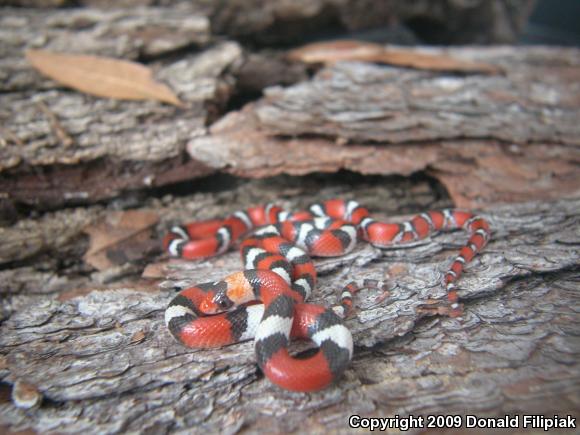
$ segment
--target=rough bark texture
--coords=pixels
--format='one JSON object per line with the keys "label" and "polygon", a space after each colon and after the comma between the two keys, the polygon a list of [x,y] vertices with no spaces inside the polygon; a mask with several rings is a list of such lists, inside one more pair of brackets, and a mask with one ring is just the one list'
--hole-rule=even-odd
{"label": "rough bark texture", "polygon": [[[40,209],[100,201],[130,190],[151,188],[208,175],[214,171],[200,162],[187,158],[184,148],[187,141],[203,132],[204,127],[221,114],[231,97],[243,93],[256,94],[266,85],[292,83],[305,77],[304,67],[297,65],[286,68],[287,62],[279,57],[256,55],[247,56],[236,42],[216,42],[210,45],[209,22],[206,16],[197,14],[197,9],[183,4],[176,8],[143,8],[105,11],[92,9],[42,11],[5,9],[0,19],[0,78],[2,93],[0,97],[0,194],[5,208],[15,208],[10,202],[21,203]],[[36,72],[23,57],[26,49],[41,49],[59,52],[73,52],[148,61],[157,79],[171,87],[185,104],[185,108],[176,108],[157,102],[132,102],[101,99],[66,89]],[[239,71],[239,86],[235,83]]]}
{"label": "rough bark texture", "polygon": [[[242,176],[259,177],[282,173],[299,174],[347,169],[365,174],[409,174],[427,169],[446,186],[457,204],[464,207],[479,207],[500,202],[524,201],[536,198],[555,198],[578,193],[577,166],[580,159],[578,120],[580,116],[580,51],[537,48],[505,48],[477,49],[467,48],[447,50],[453,56],[500,66],[505,73],[497,75],[458,75],[346,62],[321,70],[312,80],[284,88],[277,87],[266,89],[264,98],[238,112],[229,114],[211,127],[209,135],[192,138],[188,146],[190,156],[211,166]],[[430,50],[434,55],[442,51]]]}
{"label": "rough bark texture", "polygon": [[[461,283],[461,295],[466,305],[464,318],[429,317],[427,301],[445,296],[439,282],[453,252],[465,239],[464,233],[442,234],[413,247],[381,251],[362,244],[350,255],[316,262],[321,278],[313,302],[331,305],[347,279],[388,279],[393,285],[389,298],[378,304],[369,290],[359,294],[357,316],[347,321],[358,347],[351,367],[337,384],[322,392],[310,394],[289,393],[272,386],[257,370],[251,342],[216,350],[188,350],[173,342],[163,324],[163,310],[177,287],[217,279],[241,267],[236,252],[200,263],[172,261],[164,267],[170,278],[158,287],[152,282],[96,286],[94,277],[80,288],[65,290],[55,282],[32,294],[30,285],[41,278],[41,270],[34,271],[20,289],[11,286],[11,305],[17,308],[1,326],[2,374],[5,383],[27,382],[30,390],[44,396],[43,406],[32,411],[20,410],[6,400],[0,404],[0,422],[14,431],[29,428],[39,431],[102,433],[129,430],[162,432],[187,428],[196,432],[228,430],[320,432],[324,429],[345,429],[349,414],[381,415],[474,413],[480,415],[502,415],[506,413],[575,413],[580,400],[580,377],[577,304],[580,202],[562,200],[552,203],[535,203],[490,209],[486,214],[494,228],[493,240],[469,268]],[[235,208],[250,200],[264,200],[297,192],[295,187],[260,186],[254,183],[217,195],[201,195],[172,202],[170,207],[156,204],[166,223],[187,214],[200,219]],[[342,190],[377,200],[390,191],[391,195],[376,211],[377,216],[404,203],[408,209],[435,206],[432,190],[418,183],[410,197],[396,198],[396,189],[379,190],[365,185],[323,188],[319,195],[302,195],[281,203],[302,206],[311,200],[340,194]],[[86,218],[71,210],[69,220],[81,222]],[[50,242],[55,249],[62,241],[56,238]],[[312,180],[307,191],[321,185]]]}
{"label": "rough bark texture", "polygon": [[[156,65],[156,78],[168,84],[186,104],[184,108],[171,107],[157,102],[132,102],[101,99],[62,89],[55,83],[37,86],[21,91],[18,84],[11,84],[10,92],[2,94],[0,101],[4,110],[0,115],[2,148],[0,152],[0,189],[4,198],[37,206],[56,206],[77,201],[90,202],[114,196],[123,190],[157,186],[206,175],[213,171],[202,164],[184,159],[184,147],[186,142],[203,131],[204,126],[219,112],[233,91],[233,79],[230,72],[241,64],[242,50],[235,42],[223,42],[200,53],[187,55],[169,64]],[[22,81],[38,80],[39,76],[28,66],[21,65]],[[58,27],[55,19],[46,21],[45,34],[50,34],[51,25]],[[93,53],[106,54],[106,43],[104,47],[93,46]],[[55,44],[46,44],[48,49],[59,48],[57,37]],[[113,38],[108,43],[115,48],[120,43]],[[72,37],[75,31],[69,30],[68,39]],[[18,56],[22,57],[24,52],[22,45]],[[110,175],[103,179],[103,171]],[[125,37],[129,31],[123,28]],[[195,32],[190,35],[195,41]],[[107,28],[108,35],[114,33]]]}
{"label": "rough bark texture", "polygon": [[[0,189],[3,198],[43,208],[78,202],[92,202],[117,195],[122,191],[160,185],[206,175],[213,171],[202,164],[185,158],[184,145],[221,111],[233,91],[232,73],[241,62],[243,49],[234,42],[218,43],[197,54],[191,50],[180,58],[151,64],[157,79],[169,85],[185,104],[184,108],[171,107],[158,102],[133,102],[102,99],[64,89],[54,82],[43,78],[24,60],[24,50],[32,48],[120,57],[130,59],[167,55],[183,48],[207,44],[209,37],[209,24],[205,17],[178,10],[144,8],[134,11],[110,11],[84,10],[44,12],[13,10],[0,17],[2,57],[0,72],[3,92],[0,98],[1,111]],[[148,26],[153,16],[157,26]],[[74,50],[69,49],[71,40],[75,41]]]}
{"label": "rough bark texture", "polygon": [[[578,155],[568,145],[576,145],[577,92],[568,92],[578,75],[578,52],[530,49],[519,52],[512,50],[453,50],[452,55],[490,62],[506,69],[505,76],[459,76],[361,64],[343,64],[321,71],[315,78],[285,90],[269,88],[265,98],[240,119],[239,132],[230,139],[221,135],[204,137],[204,128],[219,116],[229,102],[239,103],[259,94],[266,85],[287,84],[306,79],[306,68],[299,64],[290,65],[278,56],[247,54],[234,41],[210,44],[209,21],[215,18],[204,4],[181,4],[173,8],[140,7],[135,9],[82,9],[43,11],[7,9],[0,21],[2,104],[0,138],[0,195],[3,200],[42,209],[100,201],[130,190],[145,189],[205,176],[219,168],[232,164],[231,172],[250,177],[280,173],[301,173],[342,168],[373,174],[408,173],[428,169],[446,185],[460,206],[481,206],[492,202],[552,197],[551,191],[576,192],[570,174]],[[148,61],[157,79],[169,85],[185,103],[185,109],[168,107],[160,103],[122,102],[96,98],[67,90],[36,73],[23,58],[24,50],[32,48],[112,56]],[[279,158],[281,145],[270,137],[281,134],[303,137],[322,136],[338,142],[372,142],[405,143],[404,150],[393,146],[380,151],[353,147],[346,152],[321,141],[305,141],[306,149],[292,144],[300,168],[278,164],[273,170],[253,160],[238,162],[235,157],[249,152],[238,148],[250,136],[259,142],[248,149],[259,150],[266,160]],[[509,192],[496,192],[489,185],[499,177],[505,177],[513,187]],[[509,170],[513,156],[525,160],[526,172]],[[321,155],[320,162],[311,164],[302,157],[314,147]],[[421,144],[421,158],[410,142],[444,140],[436,146]],[[549,154],[549,164],[542,169],[536,168],[537,155]],[[477,172],[476,181],[469,183],[457,173]],[[280,2],[259,10],[278,9],[289,11]],[[540,179],[529,196],[526,192],[531,179]],[[235,1],[215,14],[236,10]],[[187,159],[184,147],[189,142],[195,148]],[[375,151],[383,155],[381,160],[372,162]],[[532,142],[524,152],[519,146]],[[156,16],[156,26],[147,25]],[[219,134],[222,123],[213,129]]]}

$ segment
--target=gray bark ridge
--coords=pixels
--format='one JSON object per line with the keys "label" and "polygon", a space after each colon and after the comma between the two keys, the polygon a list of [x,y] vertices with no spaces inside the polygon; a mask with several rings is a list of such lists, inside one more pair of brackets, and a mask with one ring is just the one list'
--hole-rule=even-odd
{"label": "gray bark ridge", "polygon": [[323,70],[312,80],[284,88],[277,87],[266,89],[264,98],[257,106],[255,111],[261,126],[270,133],[293,136],[316,135],[358,143],[406,143],[410,142],[467,139],[490,139],[517,144],[553,142],[561,144],[578,146],[580,129],[576,122],[580,110],[577,98],[570,93],[570,73],[574,71],[577,77],[580,66],[580,51],[576,49],[558,49],[533,47],[516,51],[511,48],[481,48],[431,49],[423,51],[433,55],[444,54],[467,60],[491,64],[502,69],[504,73],[491,75],[457,75],[353,62],[342,62]]}
{"label": "gray bark ridge", "polygon": [[580,70],[580,51],[576,49],[493,47],[495,48],[419,49],[408,50],[408,54],[450,55],[462,60],[484,63],[499,67],[504,73],[492,75],[426,71],[360,62],[340,62],[319,71],[312,79],[283,88],[278,86],[265,89],[263,98],[223,117],[211,126],[207,134],[193,137],[186,146],[190,155],[212,168],[245,177],[265,177],[284,173],[298,175],[319,172],[334,172],[341,169],[372,175],[409,174],[425,171],[443,183],[458,207],[477,208],[498,204],[576,196],[580,193],[576,179],[580,131],[577,121],[580,115],[580,102],[575,91]]}

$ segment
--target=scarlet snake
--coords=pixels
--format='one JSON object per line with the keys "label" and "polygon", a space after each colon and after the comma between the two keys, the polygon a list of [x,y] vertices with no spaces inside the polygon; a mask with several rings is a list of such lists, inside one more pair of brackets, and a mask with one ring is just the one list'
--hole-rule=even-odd
{"label": "scarlet snake", "polygon": [[[217,347],[254,338],[258,365],[270,380],[281,387],[295,391],[315,391],[323,388],[341,375],[351,360],[353,351],[352,335],[342,322],[352,304],[352,295],[357,289],[352,282],[345,287],[340,306],[331,309],[304,303],[315,287],[317,275],[310,256],[341,256],[353,249],[358,236],[380,249],[418,240],[440,230],[463,228],[469,232],[470,238],[445,274],[443,280],[452,312],[460,312],[456,284],[465,266],[487,244],[491,231],[486,220],[469,212],[453,210],[432,211],[418,215],[405,223],[383,223],[370,218],[368,210],[356,202],[335,199],[312,205],[308,211],[289,213],[274,205],[260,206],[236,212],[225,219],[197,222],[173,227],[164,239],[164,246],[171,256],[187,259],[205,258],[226,252],[234,243],[251,230],[257,229],[240,244],[245,270],[230,275],[220,281],[201,284],[182,290],[170,303],[165,314],[166,325],[173,336],[185,346],[199,348]],[[288,354],[289,338],[306,338],[315,342],[319,348],[314,355],[305,359],[294,358]],[[254,300],[262,303],[247,304]]]}

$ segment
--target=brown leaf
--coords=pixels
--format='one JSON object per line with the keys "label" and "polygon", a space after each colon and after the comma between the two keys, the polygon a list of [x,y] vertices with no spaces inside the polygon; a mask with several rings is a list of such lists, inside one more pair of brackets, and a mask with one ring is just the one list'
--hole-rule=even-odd
{"label": "brown leaf", "polygon": [[394,65],[430,70],[443,71],[479,72],[493,74],[498,74],[501,70],[496,66],[478,62],[467,61],[440,54],[435,55],[408,50],[398,49],[385,49],[382,55],[377,61],[383,63]]}
{"label": "brown leaf", "polygon": [[378,44],[352,40],[312,43],[290,51],[288,54],[289,59],[306,63],[332,63],[340,61],[366,61],[373,62],[382,55],[384,48]]}
{"label": "brown leaf", "polygon": [[89,248],[85,254],[84,259],[87,263],[99,270],[105,270],[118,265],[111,258],[110,252],[116,253],[125,249],[130,249],[131,243],[139,243],[149,238],[151,227],[158,222],[158,216],[154,212],[136,211],[115,212],[108,215],[103,221],[85,228],[84,231],[90,235],[90,244]]}
{"label": "brown leaf", "polygon": [[359,41],[346,41],[337,41],[309,44],[289,52],[288,57],[292,60],[307,63],[320,63],[329,64],[341,61],[358,61],[382,63],[419,69],[443,71],[481,72],[493,74],[499,73],[500,69],[493,65],[483,63],[460,60],[447,55],[422,53],[414,49],[400,49],[387,48],[377,44]]}
{"label": "brown leaf", "polygon": [[102,97],[135,100],[157,100],[178,106],[182,106],[181,102],[169,87],[153,80],[151,70],[143,65],[125,60],[85,55],[54,53],[41,50],[27,50],[26,56],[30,63],[43,74],[65,85],[86,93]]}
{"label": "brown leaf", "polygon": [[131,343],[133,344],[138,343],[144,340],[146,336],[145,332],[143,330],[139,330],[132,335],[131,339]]}

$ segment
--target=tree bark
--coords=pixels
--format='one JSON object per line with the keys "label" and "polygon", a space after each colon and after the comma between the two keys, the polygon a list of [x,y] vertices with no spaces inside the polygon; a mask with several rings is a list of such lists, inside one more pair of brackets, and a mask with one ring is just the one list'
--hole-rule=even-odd
{"label": "tree bark", "polygon": [[[576,121],[580,115],[580,101],[571,89],[576,89],[580,80],[580,51],[575,49],[531,48],[463,48],[448,50],[431,49],[428,53],[435,56],[449,54],[458,59],[476,61],[501,68],[502,74],[477,74],[461,75],[382,66],[359,62],[343,62],[321,70],[312,80],[285,87],[266,88],[264,98],[238,112],[230,113],[211,127],[208,135],[193,138],[188,145],[190,155],[211,167],[246,177],[262,177],[283,173],[298,174],[345,169],[366,174],[409,174],[425,170],[443,183],[458,206],[470,208],[542,198],[550,199],[578,195],[577,164],[580,159],[579,143],[580,131]],[[423,51],[408,50],[409,57]]]}
{"label": "tree bark", "polygon": [[[292,83],[306,76],[304,66],[296,65],[287,68],[288,62],[275,56],[246,55],[238,43],[230,41],[215,41],[209,32],[209,20],[198,7],[182,5],[175,8],[145,8],[113,10],[81,9],[52,10],[6,9],[0,20],[0,25],[5,31],[0,34],[0,104],[4,109],[0,114],[0,198],[4,220],[11,220],[5,215],[22,205],[41,210],[96,202],[116,197],[131,191],[145,190],[209,175],[215,171],[185,153],[185,145],[190,139],[205,132],[205,127],[222,114],[232,96],[259,93],[266,84]],[[66,89],[36,72],[24,57],[26,49],[41,49],[58,52],[90,54],[145,62],[153,71],[156,79],[170,86],[185,105],[182,109],[156,102],[138,102],[101,99]],[[150,25],[154,16],[156,25]]]}
{"label": "tree bark", "polygon": [[[196,54],[185,55],[174,61],[150,62],[156,79],[168,84],[184,103],[184,108],[171,107],[155,101],[147,102],[120,101],[98,98],[64,89],[55,82],[41,77],[24,59],[24,50],[34,48],[70,52],[70,40],[76,40],[74,52],[131,59],[146,58],[151,59],[197,45],[205,46],[209,40],[209,25],[206,17],[169,9],[144,8],[133,11],[110,11],[84,10],[41,12],[26,10],[3,14],[0,24],[6,31],[0,35],[1,45],[5,51],[0,65],[3,87],[0,103],[6,109],[0,115],[0,139],[4,146],[0,150],[0,190],[2,198],[42,209],[97,201],[116,196],[125,191],[165,185],[193,177],[205,176],[214,171],[200,163],[187,159],[184,152],[184,142],[203,132],[206,124],[219,112],[233,91],[232,73],[241,62],[243,49],[234,42],[218,43]],[[156,16],[157,27],[146,32],[141,29]]]}
{"label": "tree bark", "polygon": [[[306,77],[306,68],[275,56],[247,54],[234,41],[210,44],[209,21],[202,8],[180,6],[186,9],[138,8],[135,13],[124,10],[55,10],[48,13],[17,9],[2,17],[1,26],[11,31],[0,34],[5,51],[0,70],[4,79],[0,103],[8,109],[1,113],[0,188],[1,200],[41,209],[98,202],[134,190],[141,190],[206,176],[219,169],[247,177],[287,173],[305,173],[343,168],[366,174],[405,174],[426,170],[446,184],[458,206],[479,207],[493,203],[558,197],[553,192],[577,193],[573,172],[577,161],[578,101],[570,90],[579,75],[579,51],[531,48],[430,50],[435,57],[449,53],[458,58],[486,62],[505,71],[499,75],[471,74],[464,76],[348,62],[320,71],[315,78],[285,89],[267,88],[264,99],[239,114],[231,114],[212,128],[214,134],[207,134],[205,127],[222,114],[231,99],[256,94],[267,85],[290,84]],[[24,51],[33,47],[66,52],[71,38],[76,40],[75,52],[147,60],[159,80],[169,85],[185,103],[185,109],[169,107],[157,102],[123,102],[100,99],[63,89],[53,81],[42,79],[24,60]],[[259,158],[276,161],[290,145],[297,164],[259,162]],[[141,30],[152,16],[159,16],[156,29]],[[510,167],[516,158],[526,170],[516,172]],[[300,138],[299,142],[280,141],[280,135]],[[304,153],[316,153],[320,158],[303,160]],[[193,46],[208,47],[195,54],[188,52]],[[240,147],[249,137],[258,144]],[[337,148],[336,144],[353,144],[347,149]],[[400,146],[370,147],[376,143]],[[33,28],[32,38],[22,30]],[[190,157],[186,156],[185,145],[189,143]],[[410,57],[423,51],[409,50]],[[539,156],[547,156],[538,168]]]}

